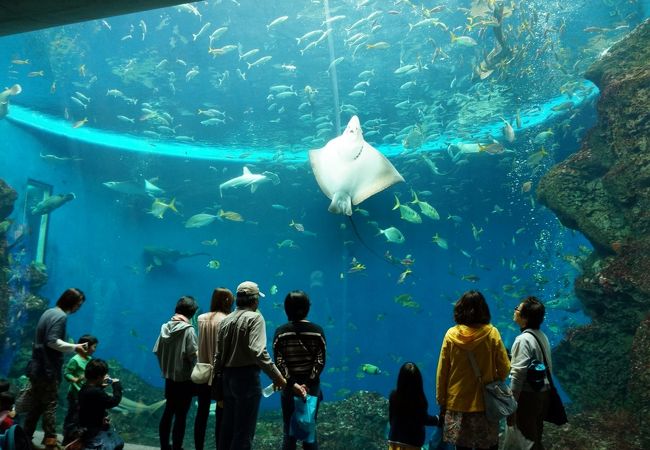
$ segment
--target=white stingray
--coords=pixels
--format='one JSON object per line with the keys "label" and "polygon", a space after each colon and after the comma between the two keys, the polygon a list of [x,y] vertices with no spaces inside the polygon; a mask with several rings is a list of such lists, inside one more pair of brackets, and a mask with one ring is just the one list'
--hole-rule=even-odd
{"label": "white stingray", "polygon": [[313,172],[321,189],[332,201],[328,209],[332,213],[352,215],[352,205],[356,205],[373,195],[398,182],[404,182],[403,178],[386,157],[364,140],[358,116],[353,116],[342,134],[328,142],[323,148],[309,151],[309,157]]}

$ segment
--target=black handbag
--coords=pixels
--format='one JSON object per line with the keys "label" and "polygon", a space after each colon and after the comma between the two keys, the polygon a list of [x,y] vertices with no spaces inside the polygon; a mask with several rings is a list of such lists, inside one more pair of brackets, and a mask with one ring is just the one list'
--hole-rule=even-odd
{"label": "black handbag", "polygon": [[548,408],[545,416],[544,421],[558,425],[563,425],[569,422],[568,420],[564,405],[555,386],[554,385],[549,366],[545,355],[544,348],[538,338],[531,332],[530,334],[534,337],[540,347],[546,368],[546,375],[550,383],[549,402]]}
{"label": "black handbag", "polygon": [[219,371],[214,373],[211,386],[211,398],[217,401],[221,401],[224,399],[223,380],[223,375],[221,371]]}

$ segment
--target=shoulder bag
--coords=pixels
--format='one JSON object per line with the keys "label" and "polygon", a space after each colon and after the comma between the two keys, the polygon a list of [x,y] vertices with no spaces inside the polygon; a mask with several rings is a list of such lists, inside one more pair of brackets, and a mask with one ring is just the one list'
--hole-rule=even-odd
{"label": "shoulder bag", "polygon": [[563,403],[555,386],[553,381],[548,363],[545,355],[544,348],[535,334],[531,332],[530,334],[534,337],[540,347],[546,368],[546,374],[550,384],[549,403],[547,411],[545,416],[544,421],[558,425],[563,425],[569,422],[566,413]]}
{"label": "shoulder bag", "polygon": [[497,380],[487,384],[483,384],[481,373],[474,355],[473,351],[467,351],[470,362],[478,380],[483,389],[485,406],[485,411],[487,419],[492,422],[496,422],[514,413],[517,408],[517,403],[509,386],[502,380]]}

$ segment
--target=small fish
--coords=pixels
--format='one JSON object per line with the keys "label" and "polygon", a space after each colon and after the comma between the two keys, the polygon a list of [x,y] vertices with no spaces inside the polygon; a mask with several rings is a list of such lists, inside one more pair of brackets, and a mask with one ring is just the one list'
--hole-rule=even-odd
{"label": "small fish", "polygon": [[280,24],[288,20],[289,17],[285,15],[286,16],[281,16],[273,20],[273,21],[266,25],[267,31],[271,29],[271,28]]}
{"label": "small fish", "polygon": [[44,71],[42,70],[38,71],[33,71],[28,73],[27,76],[30,77],[43,77],[44,75]]}
{"label": "small fish", "polygon": [[185,223],[185,228],[198,228],[209,225],[221,216],[204,213],[200,213],[195,215],[194,215],[188,219]]}
{"label": "small fish", "polygon": [[478,45],[477,41],[472,38],[473,37],[467,36],[456,36],[452,33],[450,31],[451,37],[451,43],[459,46],[468,47],[473,47],[477,45]]}
{"label": "small fish", "polygon": [[366,363],[361,366],[361,371],[365,373],[373,375],[377,375],[382,373],[380,368],[372,364],[370,364]]}
{"label": "small fish", "polygon": [[521,184],[521,192],[524,193],[530,192],[530,191],[532,187],[532,181],[527,181]]}
{"label": "small fish", "polygon": [[398,198],[395,194],[396,205],[392,209],[394,210],[399,209],[401,218],[412,223],[418,224],[423,222],[420,216],[417,212],[407,205],[401,205]]}
{"label": "small fish", "polygon": [[545,150],[546,149],[542,146],[540,150],[529,155],[527,159],[527,164],[532,167],[534,167],[538,165],[545,157],[549,155],[549,153]]}
{"label": "small fish", "polygon": [[420,208],[422,214],[434,220],[440,220],[440,216],[437,210],[432,206],[428,202],[419,200],[416,192],[412,190],[412,194],[414,198],[410,203],[417,204]]}
{"label": "small fish", "polygon": [[289,239],[286,239],[276,244],[278,248],[291,248],[295,249],[299,248],[295,243],[294,241]]}
{"label": "small fish", "polygon": [[15,65],[26,65],[30,64],[30,60],[28,59],[14,59],[10,61],[12,62],[11,63]]}
{"label": "small fish", "polygon": [[220,262],[217,260],[211,260],[207,263],[206,267],[210,268],[211,269],[215,269],[215,270],[220,268]]}
{"label": "small fish", "polygon": [[262,57],[252,63],[247,63],[248,70],[249,69],[251,69],[253,67],[264,64],[272,59],[272,56],[265,56],[263,57]]}
{"label": "small fish", "polygon": [[239,213],[231,211],[225,211],[221,209],[218,214],[220,218],[224,218],[231,221],[238,222],[242,222],[244,221],[243,217]]}
{"label": "small fish", "polygon": [[388,49],[390,46],[389,42],[381,41],[371,44],[366,44],[366,49]]}
{"label": "small fish", "polygon": [[480,277],[476,275],[472,274],[467,274],[469,275],[465,275],[461,276],[461,280],[472,282],[476,282],[480,280]]}
{"label": "small fish", "polygon": [[202,245],[211,246],[218,246],[218,240],[215,238],[214,238],[210,240],[205,240],[201,242]]}
{"label": "small fish", "polygon": [[[206,22],[200,29],[196,34],[192,34],[193,38],[193,41],[196,41],[198,37],[200,37],[211,25],[211,23],[210,22]],[[212,40],[212,36],[210,36],[211,41]]]}
{"label": "small fish", "polygon": [[386,229],[380,229],[378,234],[383,234],[388,242],[400,244],[404,243],[405,239],[404,235],[402,234],[400,230],[395,227],[390,227]]}
{"label": "small fish", "polygon": [[412,270],[407,268],[406,270],[399,275],[397,282],[397,284],[402,284],[408,276],[412,274]]}
{"label": "small fish", "polygon": [[278,291],[278,289],[277,285],[272,285],[269,290],[271,295],[276,295]]}
{"label": "small fish", "polygon": [[293,228],[297,231],[300,232],[304,232],[305,230],[304,226],[302,224],[298,223],[297,223],[292,219],[290,224],[288,225]]}
{"label": "small fish", "polygon": [[448,248],[448,244],[446,240],[438,235],[438,233],[437,233],[433,236],[432,241],[432,242],[436,243],[440,248],[447,250]]}
{"label": "small fish", "polygon": [[348,273],[355,273],[360,272],[366,269],[366,266],[358,261],[357,259],[353,257],[352,261],[348,270]]}
{"label": "small fish", "polygon": [[82,127],[86,122],[87,124],[88,120],[89,119],[85,118],[84,119],[77,121],[71,126],[76,129]]}
{"label": "small fish", "polygon": [[163,219],[165,212],[169,209],[177,213],[179,213],[175,206],[175,197],[169,204],[165,203],[163,199],[156,198],[152,204],[149,214],[152,214],[155,218]]}

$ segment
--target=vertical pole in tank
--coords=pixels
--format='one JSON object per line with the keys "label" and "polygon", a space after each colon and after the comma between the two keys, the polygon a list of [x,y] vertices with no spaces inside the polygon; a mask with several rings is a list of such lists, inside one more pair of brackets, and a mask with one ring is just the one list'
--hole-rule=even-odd
{"label": "vertical pole in tank", "polygon": [[334,115],[337,136],[341,134],[340,105],[339,98],[337,77],[336,64],[332,64],[335,59],[333,39],[331,30],[330,17],[329,0],[324,0],[324,6],[326,27],[328,34],[327,38],[330,60],[330,76],[332,84],[332,88],[334,99]]}

